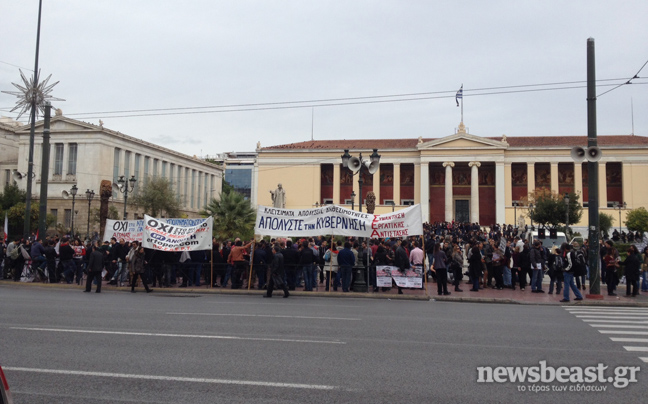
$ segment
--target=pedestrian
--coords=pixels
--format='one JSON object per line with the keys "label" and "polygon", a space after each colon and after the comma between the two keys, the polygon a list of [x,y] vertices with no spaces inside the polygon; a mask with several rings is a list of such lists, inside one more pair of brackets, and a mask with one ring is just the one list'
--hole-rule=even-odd
{"label": "pedestrian", "polygon": [[617,270],[620,266],[618,257],[616,249],[608,244],[606,248],[606,254],[603,258],[604,263],[606,271],[606,282],[607,286],[608,296],[618,296],[615,292],[616,287],[618,283],[618,279]]}
{"label": "pedestrian", "polygon": [[275,287],[281,288],[284,292],[284,298],[288,298],[290,294],[289,293],[288,288],[284,280],[285,271],[284,264],[284,259],[281,248],[278,244],[273,247],[274,256],[270,266],[270,276],[268,282],[266,294],[262,296],[265,298],[271,298]]}
{"label": "pedestrian", "polygon": [[642,270],[642,276],[641,291],[644,292],[648,292],[648,246],[646,246],[643,251],[642,258],[641,262],[642,262],[641,268]]}
{"label": "pedestrian", "polygon": [[104,265],[104,257],[105,253],[101,250],[99,246],[98,241],[95,241],[91,251],[88,262],[87,273],[86,287],[84,292],[91,292],[93,280],[96,280],[97,285],[96,289],[96,293],[101,293],[102,279],[101,275]]}
{"label": "pedestrian", "polygon": [[349,292],[349,289],[351,281],[351,275],[353,267],[355,264],[355,256],[351,249],[351,243],[347,241],[344,244],[344,248],[340,250],[337,257],[337,261],[339,266],[340,276],[342,284],[342,291],[345,293]]}
{"label": "pedestrian", "polygon": [[627,257],[624,262],[625,266],[626,288],[626,296],[631,297],[636,297],[638,294],[638,286],[640,278],[641,263],[638,251],[635,245],[631,245],[628,249],[627,253]]}
{"label": "pedestrian", "polygon": [[446,259],[446,255],[440,248],[440,243],[436,243],[434,248],[433,259],[433,267],[436,274],[437,282],[437,289],[438,295],[448,295],[452,294],[447,290],[447,278]]}
{"label": "pedestrian", "polygon": [[452,261],[451,259],[450,267],[453,272],[454,281],[453,283],[455,287],[454,290],[456,292],[464,292],[460,287],[460,283],[463,278],[463,273],[462,275],[463,267],[463,261],[464,263],[463,255],[460,248],[458,244],[455,244],[453,248]]}
{"label": "pedestrian", "polygon": [[579,264],[575,253],[572,249],[572,246],[564,242],[561,247],[563,254],[565,265],[563,271],[563,275],[565,284],[563,298],[560,302],[566,303],[570,301],[570,289],[574,292],[575,300],[579,301],[583,299],[581,294],[575,283],[574,278],[575,275],[578,271]]}
{"label": "pedestrian", "polygon": [[468,259],[469,267],[469,275],[472,282],[472,287],[469,291],[478,292],[479,290],[480,279],[482,275],[482,269],[484,264],[484,260],[482,256],[480,247],[481,243],[475,243],[472,248],[469,255]]}
{"label": "pedestrian", "polygon": [[71,284],[74,278],[74,275],[76,271],[76,266],[73,261],[73,258],[75,253],[74,249],[70,245],[68,237],[64,237],[59,247],[59,251],[60,261],[62,265],[63,269],[63,278],[67,284]]}
{"label": "pedestrian", "polygon": [[145,252],[143,247],[139,247],[136,253],[132,256],[132,260],[130,261],[131,283],[131,293],[135,293],[135,287],[138,277],[140,278],[146,290],[146,294],[151,292],[154,290],[149,288],[143,275],[145,270]]}
{"label": "pedestrian", "polygon": [[544,290],[542,288],[542,281],[544,273],[544,269],[545,265],[541,250],[542,250],[542,243],[538,240],[533,241],[533,247],[534,248],[530,249],[529,256],[530,261],[532,270],[532,284],[531,282],[532,293],[544,293]]}

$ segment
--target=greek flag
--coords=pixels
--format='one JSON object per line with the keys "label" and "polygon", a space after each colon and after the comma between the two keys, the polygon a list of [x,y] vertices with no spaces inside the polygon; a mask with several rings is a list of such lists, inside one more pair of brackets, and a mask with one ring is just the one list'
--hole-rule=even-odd
{"label": "greek flag", "polygon": [[456,95],[456,99],[457,107],[459,107],[459,99],[462,99],[463,97],[463,83],[461,87],[457,92]]}

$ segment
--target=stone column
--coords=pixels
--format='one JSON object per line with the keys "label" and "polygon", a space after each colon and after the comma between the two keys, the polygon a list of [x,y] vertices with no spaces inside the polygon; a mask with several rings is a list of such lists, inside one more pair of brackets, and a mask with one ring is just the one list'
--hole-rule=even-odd
{"label": "stone column", "polygon": [[551,192],[559,193],[559,174],[558,163],[551,163],[550,166],[551,181],[550,184],[551,188]]}
{"label": "stone column", "polygon": [[599,162],[599,172],[598,176],[599,182],[599,209],[606,209],[608,200],[607,195],[607,185],[606,166],[606,162]]}
{"label": "stone column", "polygon": [[394,163],[393,166],[393,199],[395,204],[397,205],[401,205],[400,190],[400,164],[398,163]]}
{"label": "stone column", "polygon": [[478,169],[481,165],[481,162],[473,161],[468,164],[471,169],[471,192],[470,215],[470,219],[471,223],[480,223],[479,200],[479,182]]}
{"label": "stone column", "polygon": [[429,179],[429,163],[421,163],[420,167],[420,200],[422,215],[422,222],[429,222],[429,216],[430,210],[429,205],[430,199],[429,192],[430,188]]}
{"label": "stone column", "polygon": [[535,171],[534,162],[530,162],[528,163],[527,164],[527,193],[533,193],[535,190]]}
{"label": "stone column", "polygon": [[582,205],[583,201],[583,180],[582,173],[583,175],[582,167],[582,163],[578,162],[574,164],[574,192],[580,195],[580,199]]}
{"label": "stone column", "polygon": [[496,193],[495,197],[496,201],[496,223],[505,223],[506,218],[505,217],[506,210],[505,209],[505,186],[504,163],[502,162],[496,162],[495,167],[495,187]]}
{"label": "stone column", "polygon": [[452,169],[455,165],[454,162],[444,162],[442,166],[446,168],[445,179],[445,222],[452,222],[453,210],[453,205],[452,207],[453,199],[453,186]]}

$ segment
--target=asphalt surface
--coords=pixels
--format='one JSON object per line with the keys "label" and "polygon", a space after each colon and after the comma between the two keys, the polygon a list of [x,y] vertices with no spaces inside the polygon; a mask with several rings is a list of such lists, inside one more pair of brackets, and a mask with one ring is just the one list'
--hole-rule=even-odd
{"label": "asphalt surface", "polygon": [[[560,402],[577,399],[593,403],[645,403],[648,375],[641,357],[648,357],[648,342],[619,342],[617,336],[600,331],[648,332],[648,309],[628,308],[607,315],[594,311],[583,315],[559,305],[516,305],[393,299],[336,299],[314,296],[293,296],[283,300],[280,293],[269,300],[256,295],[192,293],[131,293],[108,289],[99,294],[82,292],[78,289],[2,284],[0,290],[0,360],[17,403],[457,403]],[[606,387],[606,392],[544,392],[520,391],[521,386],[532,388],[533,382],[478,383],[478,366],[535,366],[546,360],[549,366],[587,367],[603,363],[609,377],[617,366],[640,367],[638,382],[616,389],[610,382],[590,385]],[[537,387],[574,386],[578,383],[535,383]],[[631,339],[645,339],[639,335],[625,335]]]}

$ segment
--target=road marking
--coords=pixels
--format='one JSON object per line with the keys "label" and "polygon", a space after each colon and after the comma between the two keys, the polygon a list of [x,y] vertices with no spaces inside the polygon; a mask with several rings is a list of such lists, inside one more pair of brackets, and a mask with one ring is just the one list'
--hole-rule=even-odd
{"label": "road marking", "polygon": [[166,315],[183,315],[206,316],[217,316],[240,317],[253,317],[276,318],[283,318],[306,319],[331,320],[354,321],[361,321],[361,319],[355,318],[348,318],[326,317],[295,316],[281,315],[264,315],[242,314],[218,313],[197,313],[175,312],[167,312]]}
{"label": "road marking", "polygon": [[61,329],[38,328],[16,327],[10,327],[10,329],[35,331],[56,332],[76,333],[99,334],[124,335],[139,336],[169,337],[188,338],[220,339],[239,340],[269,341],[280,342],[318,343],[325,344],[346,344],[346,342],[332,340],[328,341],[318,340],[307,340],[285,339],[262,338],[244,337],[228,336],[206,335],[169,334],[165,333],[124,332],[120,331],[109,331],[87,330]]}
{"label": "road marking", "polygon": [[5,367],[2,369],[9,371],[56,374],[66,375],[106,377],[130,379],[157,380],[163,381],[182,382],[207,383],[216,384],[243,385],[251,386],[272,387],[319,390],[334,390],[339,388],[335,386],[307,384],[285,383],[239,380],[179,377],[114,373],[65,370],[46,369],[13,367]]}
{"label": "road marking", "polygon": [[610,337],[611,340],[615,342],[625,342],[644,343],[648,343],[648,339],[644,338],[624,338]]}
{"label": "road marking", "polygon": [[601,315],[620,315],[639,316],[643,317],[648,316],[648,314],[642,313],[643,312],[629,311],[626,312],[622,311],[572,311],[569,313],[573,314],[586,315],[596,314]]}
{"label": "road marking", "polygon": [[639,359],[643,361],[644,362],[648,363],[648,357],[640,357]]}
{"label": "road marking", "polygon": [[648,329],[648,326],[643,325],[626,325],[606,324],[588,324],[593,327],[610,328],[633,328],[644,329]]}
{"label": "road marking", "polygon": [[595,315],[577,315],[574,317],[579,318],[610,319],[614,319],[621,320],[619,319],[634,320],[648,320],[646,317],[628,316],[615,316]]}
{"label": "road marking", "polygon": [[611,320],[591,319],[585,319],[582,321],[587,322],[610,323],[634,324],[648,324],[648,321],[625,320]]}
{"label": "road marking", "polygon": [[595,307],[597,306],[589,307],[567,306],[561,306],[570,312],[575,311],[634,311],[645,312],[646,308],[642,308],[640,307],[636,308],[630,307]]}
{"label": "road marking", "polygon": [[648,331],[644,332],[645,331],[631,331],[611,330],[599,330],[600,333],[605,334],[614,334],[635,335],[648,335]]}
{"label": "road marking", "polygon": [[624,346],[625,349],[632,352],[648,352],[648,347],[640,347],[628,346]]}

